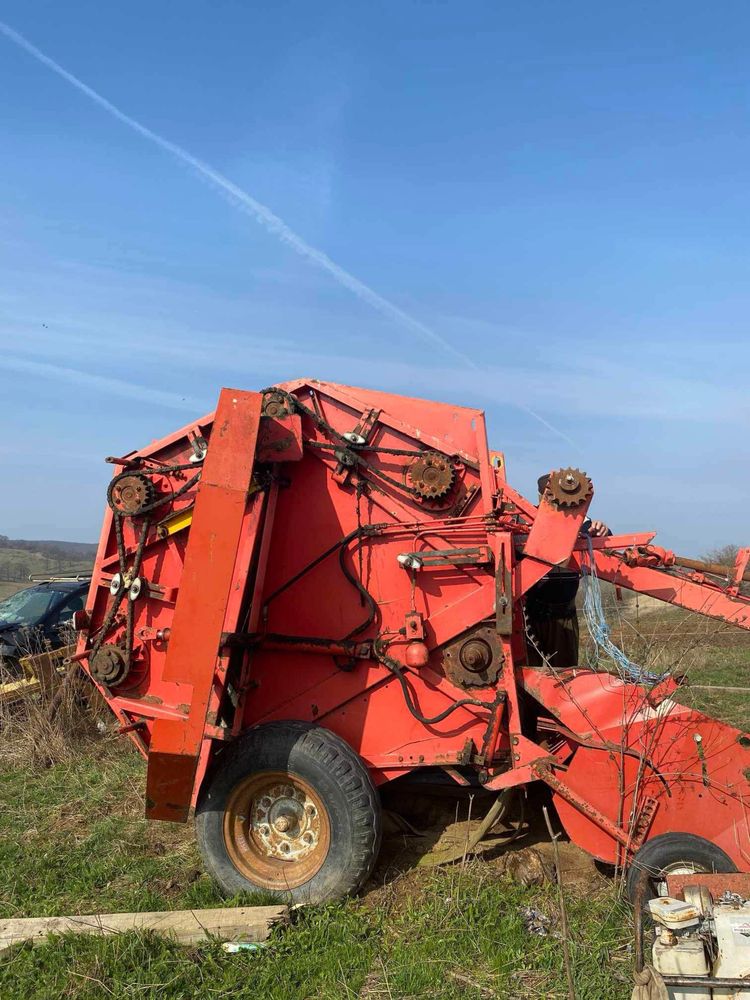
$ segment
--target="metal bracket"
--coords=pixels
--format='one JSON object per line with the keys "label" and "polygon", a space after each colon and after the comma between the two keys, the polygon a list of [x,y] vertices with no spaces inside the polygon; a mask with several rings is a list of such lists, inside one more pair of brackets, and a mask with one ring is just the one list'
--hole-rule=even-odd
{"label": "metal bracket", "polygon": [[492,551],[488,545],[479,545],[473,547],[436,550],[423,550],[398,554],[397,560],[406,569],[417,570],[441,566],[478,565],[489,564],[492,560]]}
{"label": "metal bracket", "polygon": [[750,547],[743,547],[738,550],[734,569],[728,590],[729,593],[735,595],[739,593],[739,588],[744,578],[750,559]]}
{"label": "metal bracket", "polygon": [[425,638],[425,633],[424,624],[422,616],[419,612],[408,612],[405,616],[405,634],[408,639],[421,640]]}
{"label": "metal bracket", "polygon": [[495,603],[496,617],[496,629],[499,635],[512,636],[513,616],[512,578],[511,567],[507,564],[505,546],[501,546],[499,552],[499,561],[496,571],[495,579],[496,599]]}
{"label": "metal bracket", "polygon": [[633,827],[630,849],[634,852],[641,847],[645,840],[659,806],[659,800],[647,795]]}
{"label": "metal bracket", "polygon": [[[351,437],[361,438],[363,443],[367,443],[382,410],[373,408],[365,411],[361,416],[360,421],[351,433]],[[332,476],[333,480],[342,485],[347,484],[353,468],[340,460]]]}

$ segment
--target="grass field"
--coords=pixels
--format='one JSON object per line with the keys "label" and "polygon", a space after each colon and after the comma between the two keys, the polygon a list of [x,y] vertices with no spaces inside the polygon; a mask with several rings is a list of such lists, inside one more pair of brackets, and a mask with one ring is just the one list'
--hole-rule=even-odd
{"label": "grass field", "polygon": [[[393,877],[381,871],[362,899],[296,912],[292,927],[277,932],[262,953],[227,955],[216,945],[183,949],[149,935],[133,934],[114,939],[65,938],[37,948],[21,947],[0,961],[0,994],[3,1000],[125,998],[269,997],[273,998],[428,997],[443,1000],[494,997],[564,997],[563,978],[555,892],[550,884],[525,889],[506,876],[496,861],[479,861],[445,870],[420,870]],[[145,822],[142,817],[143,766],[138,755],[124,744],[95,747],[77,760],[34,773],[3,770],[0,781],[0,864],[5,875],[0,893],[0,916],[219,905],[220,898],[202,870],[189,828]],[[618,1000],[629,996],[628,933],[625,909],[617,902],[614,887],[592,867],[568,886],[579,1000]],[[551,921],[547,937],[532,935],[523,924],[525,907],[535,907]]]}
{"label": "grass field", "polygon": [[73,575],[90,572],[96,548],[94,544],[51,541],[13,541],[0,534],[0,601],[30,585],[29,576],[34,575],[39,577]]}
{"label": "grass field", "polygon": [[[566,999],[556,889],[549,881],[526,888],[507,871],[507,852],[443,869],[423,869],[391,862],[387,852],[361,899],[295,911],[291,927],[277,931],[260,952],[226,955],[217,944],[182,949],[154,936],[139,934],[103,939],[66,937],[36,948],[23,946],[0,958],[1,1000],[98,1000],[108,997],[144,1000],[200,1000],[261,997],[295,1000],[367,998],[450,1000],[540,1000]],[[127,742],[108,736],[94,736],[47,759],[43,746],[15,756],[0,745],[0,917],[210,906],[222,901],[203,871],[190,828],[143,821],[144,764]],[[568,901],[577,1000],[626,1000],[632,993],[629,911],[620,900],[617,886],[570,844],[563,845],[563,880]],[[747,687],[750,674],[750,647],[742,633],[699,632],[695,618],[670,612],[637,620],[633,628],[622,621],[623,643],[650,663],[686,667],[695,685]],[[679,695],[745,729],[749,728],[746,694],[693,688]],[[530,907],[548,919],[541,937],[527,926]]]}
{"label": "grass field", "polygon": [[[676,695],[677,700],[746,731],[750,728],[750,632],[668,606],[658,602],[647,603],[645,611],[630,603],[620,607],[610,604],[607,610],[613,641],[628,653],[633,662],[657,674],[664,672],[683,674],[685,682]],[[591,644],[582,625],[581,646],[581,663],[591,652]]]}

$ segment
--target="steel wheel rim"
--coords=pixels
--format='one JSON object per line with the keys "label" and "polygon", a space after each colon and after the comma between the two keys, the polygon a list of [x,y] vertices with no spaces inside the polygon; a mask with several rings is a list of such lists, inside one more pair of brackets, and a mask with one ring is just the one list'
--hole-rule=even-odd
{"label": "steel wheel rim", "polygon": [[686,860],[672,862],[662,868],[656,876],[652,877],[652,883],[659,897],[664,897],[668,896],[667,877],[670,874],[680,875],[701,874],[708,873],[709,869],[705,866],[698,863]]}
{"label": "steel wheel rim", "polygon": [[325,806],[310,784],[298,775],[284,771],[262,771],[243,779],[231,792],[224,813],[223,834],[228,856],[237,870],[255,884],[270,890],[293,889],[311,880],[322,867],[330,847],[330,820]]}

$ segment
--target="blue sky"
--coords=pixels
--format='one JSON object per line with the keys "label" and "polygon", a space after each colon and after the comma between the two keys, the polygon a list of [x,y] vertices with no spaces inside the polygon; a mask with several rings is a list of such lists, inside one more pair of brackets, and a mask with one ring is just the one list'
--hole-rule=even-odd
{"label": "blue sky", "polygon": [[0,32],[0,336],[4,432],[0,440],[0,533],[18,537],[97,538],[109,470],[102,458],[146,443],[213,407],[220,385],[258,388],[278,380],[306,375],[485,407],[493,446],[505,450],[512,482],[531,494],[538,474],[560,465],[581,465],[596,481],[595,512],[617,529],[658,529],[660,542],[689,555],[723,542],[747,542],[750,340],[748,132],[750,8],[744,3],[444,2],[259,2],[227,0],[115,4],[5,0],[0,20],[156,136],[183,149],[279,217],[302,242],[343,269],[345,276],[296,248],[198,169],[117,119]]}

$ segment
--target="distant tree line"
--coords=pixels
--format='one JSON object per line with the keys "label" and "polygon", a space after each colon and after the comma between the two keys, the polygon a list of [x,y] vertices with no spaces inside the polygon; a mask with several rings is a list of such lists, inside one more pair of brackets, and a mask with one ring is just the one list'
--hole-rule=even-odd
{"label": "distant tree line", "polygon": [[35,571],[26,563],[15,559],[14,561],[5,563],[0,563],[0,582],[8,582],[21,583],[27,581],[30,574]]}
{"label": "distant tree line", "polygon": [[47,573],[52,574],[78,570],[92,565],[97,546],[87,543],[83,543],[13,539],[0,533],[0,582],[22,583],[27,581],[30,575],[36,573]]}
{"label": "distant tree line", "polygon": [[39,540],[12,539],[0,533],[0,550],[7,549],[13,549],[31,552],[46,558],[68,560],[72,558],[93,558],[96,551],[96,545],[92,543],[66,542]]}

